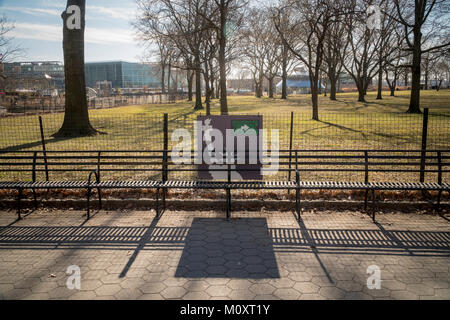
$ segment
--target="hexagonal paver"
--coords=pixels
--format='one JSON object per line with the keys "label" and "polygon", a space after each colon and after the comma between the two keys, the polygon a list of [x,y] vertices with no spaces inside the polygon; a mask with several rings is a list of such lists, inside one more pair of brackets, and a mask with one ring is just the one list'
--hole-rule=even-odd
{"label": "hexagonal paver", "polygon": [[70,290],[66,287],[57,287],[57,288],[50,290],[48,293],[51,299],[66,299],[76,292],[77,291],[71,290]]}
{"label": "hexagonal paver", "polygon": [[80,290],[83,291],[92,291],[98,288],[104,284],[99,280],[81,280],[80,285]]}
{"label": "hexagonal paver", "polygon": [[183,287],[167,287],[167,288],[161,291],[160,293],[164,298],[169,299],[179,299],[183,297],[187,292]]}
{"label": "hexagonal paver", "polygon": [[328,299],[343,299],[345,296],[345,292],[342,290],[338,288],[334,287],[324,287],[319,290],[319,294]]}
{"label": "hexagonal paver", "polygon": [[104,284],[117,284],[121,283],[124,279],[125,278],[121,278],[119,274],[107,274],[106,276],[102,276],[100,279],[100,281]]}
{"label": "hexagonal paver", "polygon": [[372,300],[373,298],[369,295],[366,294],[362,292],[347,292],[345,295],[344,299],[349,300]]}
{"label": "hexagonal paver", "polygon": [[408,284],[406,290],[412,293],[422,296],[431,296],[435,294],[435,289],[423,284],[410,284],[409,286]]}
{"label": "hexagonal paver", "polygon": [[100,296],[112,296],[114,295],[121,290],[122,290],[122,287],[120,285],[114,284],[104,284],[95,290],[96,294]]}
{"label": "hexagonal paver", "polygon": [[211,266],[207,268],[206,267],[206,271],[209,275],[216,276],[221,276],[225,274],[228,270],[227,268],[223,266],[215,265],[216,266]]}
{"label": "hexagonal paver", "polygon": [[273,294],[283,300],[295,300],[299,298],[301,294],[296,290],[289,288],[285,288],[283,289],[277,289]]}
{"label": "hexagonal paver", "polygon": [[71,300],[91,300],[97,297],[97,296],[94,291],[80,291],[75,293],[68,298]]}
{"label": "hexagonal paver", "polygon": [[267,267],[265,265],[261,264],[248,264],[245,268],[249,273],[253,274],[264,273],[267,271]]}
{"label": "hexagonal paver", "polygon": [[271,280],[269,281],[269,285],[270,284],[276,288],[280,289],[289,288],[293,288],[296,282],[286,277],[287,278],[282,278]]}
{"label": "hexagonal paver", "polygon": [[296,282],[308,282],[312,280],[313,278],[313,276],[308,273],[301,271],[297,272],[290,272],[288,278]]}
{"label": "hexagonal paver", "polygon": [[210,297],[210,295],[204,292],[189,292],[183,296],[183,299],[186,300],[208,300]]}
{"label": "hexagonal paver", "polygon": [[382,280],[381,284],[382,288],[384,288],[392,291],[397,290],[405,290],[407,285],[402,282],[395,280]]}
{"label": "hexagonal paver", "polygon": [[3,292],[5,299],[12,300],[18,300],[23,299],[32,294],[31,290],[29,289],[11,289],[4,293]]}
{"label": "hexagonal paver", "polygon": [[[31,290],[34,293],[42,293],[47,292],[57,287],[59,287],[58,286],[57,282],[53,282],[47,281],[49,282],[41,282],[32,287]],[[0,291],[2,291],[1,289]]]}
{"label": "hexagonal paver", "polygon": [[245,279],[233,279],[229,281],[227,285],[228,287],[234,290],[239,290],[248,289],[252,284],[249,280]]}
{"label": "hexagonal paver", "polygon": [[216,296],[227,296],[231,291],[232,290],[225,285],[213,285],[206,289],[206,293],[213,297]]}
{"label": "hexagonal paver", "polygon": [[364,287],[363,290],[363,292],[375,298],[386,298],[390,296],[391,295],[391,291],[385,288],[381,287],[381,289],[370,289],[366,287]]}
{"label": "hexagonal paver", "polygon": [[349,281],[346,280],[342,281],[338,281],[336,284],[337,287],[347,292],[361,291],[363,289],[363,285],[360,284],[360,283],[353,281]]}
{"label": "hexagonal paver", "polygon": [[211,285],[214,286],[226,285],[230,280],[229,278],[206,278],[205,281]]}
{"label": "hexagonal paver", "polygon": [[247,289],[234,289],[229,293],[227,298],[234,300],[250,300],[255,298],[256,294]]}
{"label": "hexagonal paver", "polygon": [[397,300],[418,300],[419,296],[408,291],[392,291],[390,297],[391,298]]}
{"label": "hexagonal paver", "polygon": [[269,295],[273,293],[276,289],[276,288],[269,284],[265,283],[260,283],[262,284],[253,284],[253,285],[249,287],[249,290],[258,295]]}
{"label": "hexagonal paver", "polygon": [[210,285],[209,283],[203,280],[189,280],[191,281],[187,281],[183,286],[188,292],[198,292],[205,291]]}
{"label": "hexagonal paver", "polygon": [[320,288],[320,287],[312,283],[308,282],[299,282],[294,284],[293,288],[303,294],[315,294],[319,292]]}
{"label": "hexagonal paver", "polygon": [[141,296],[137,299],[140,300],[164,300],[164,297],[159,294],[145,294]]}
{"label": "hexagonal paver", "polygon": [[127,288],[121,290],[117,293],[115,295],[116,298],[122,300],[134,300],[138,298],[144,294],[139,290],[134,288],[134,289]]}
{"label": "hexagonal paver", "polygon": [[162,282],[149,282],[145,283],[139,287],[139,290],[145,294],[153,294],[158,293],[165,289],[167,286]]}

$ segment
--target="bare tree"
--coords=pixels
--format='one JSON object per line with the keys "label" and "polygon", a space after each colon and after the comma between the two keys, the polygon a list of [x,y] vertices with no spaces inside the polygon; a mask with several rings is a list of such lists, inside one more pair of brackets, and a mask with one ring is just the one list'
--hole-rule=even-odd
{"label": "bare tree", "polygon": [[[319,81],[324,55],[324,45],[326,36],[334,18],[333,1],[325,0],[288,0],[285,6],[276,9],[276,13],[273,18],[277,30],[283,42],[296,57],[301,60],[308,70],[310,82],[313,120],[319,120],[318,103],[319,85]],[[289,19],[282,19],[283,11],[291,10],[295,11],[289,15]]]}
{"label": "bare tree", "polygon": [[6,76],[2,63],[10,61],[19,57],[24,53],[24,49],[19,46],[13,44],[12,40],[14,39],[10,36],[11,32],[14,28],[14,24],[9,21],[5,15],[0,17],[0,91],[5,91],[9,84],[13,83],[17,83],[16,77]]}
{"label": "bare tree", "polygon": [[401,29],[397,28],[393,30],[393,35],[388,43],[390,54],[386,57],[383,65],[383,69],[386,81],[389,87],[390,91],[390,96],[395,96],[395,90],[401,76],[405,70],[404,63],[408,58],[408,53],[402,50],[402,46],[404,39],[404,37]]}
{"label": "bare tree", "polygon": [[192,63],[189,67],[195,74],[195,110],[203,109],[202,100],[202,96],[201,75],[202,71],[201,48],[205,35],[204,31],[211,27],[209,22],[202,17],[210,15],[209,11],[208,0],[138,0],[138,9],[140,13],[137,20],[134,24],[139,36],[144,40],[152,39],[157,36],[164,40],[173,44],[179,51],[185,62]]}
{"label": "bare tree", "polygon": [[448,85],[449,78],[448,78],[450,70],[450,64],[449,66],[450,60],[449,61],[450,55],[450,51],[446,51],[443,55],[440,55],[437,59],[432,62],[434,62],[431,67],[430,73],[431,77],[434,81],[434,84],[436,91],[439,91],[442,86],[442,84],[446,79]]}
{"label": "bare tree", "polygon": [[[420,108],[420,89],[421,71],[422,55],[427,53],[439,51],[450,46],[448,28],[449,30],[449,24],[444,5],[448,5],[448,1],[444,0],[393,0],[398,22],[403,26],[404,30],[406,47],[405,50],[412,52],[412,62],[409,66],[412,74],[412,82],[410,102],[407,112],[412,113],[421,113]],[[430,41],[431,36],[435,41]]]}
{"label": "bare tree", "polygon": [[64,60],[65,82],[65,109],[64,122],[58,132],[53,135],[56,137],[62,137],[85,136],[95,135],[99,132],[91,126],[89,119],[86,91],[85,76],[84,49],[85,13],[86,4],[84,0],[68,0],[66,10],[62,13],[63,25],[63,42]]}
{"label": "bare tree", "polygon": [[230,36],[233,32],[233,24],[235,27],[240,25],[244,16],[243,11],[249,0],[210,0],[212,3],[212,10],[205,14],[205,12],[199,11],[202,17],[209,22],[209,26],[213,28],[216,32],[218,44],[218,59],[220,79],[219,78],[220,94],[220,106],[221,114],[228,115],[227,92],[227,46]]}
{"label": "bare tree", "polygon": [[0,17],[0,64],[5,62],[10,61],[20,56],[24,53],[24,49],[17,45],[13,44],[13,39],[10,35],[12,30],[13,31],[15,27],[13,23],[4,15]]}
{"label": "bare tree", "polygon": [[[281,99],[287,99],[288,94],[287,89],[287,78],[289,73],[293,71],[293,69],[299,65],[298,59],[296,59],[286,44],[282,42],[281,57],[281,76],[282,80]],[[281,17],[282,23],[280,23],[280,27],[288,25],[286,22],[289,18],[290,10],[285,10],[281,12]],[[289,36],[289,32],[283,32],[287,38]],[[272,11],[273,14],[273,10]]]}
{"label": "bare tree", "polygon": [[391,59],[396,59],[395,55],[398,51],[398,45],[401,45],[401,41],[395,36],[399,34],[399,25],[397,21],[395,13],[390,15],[381,12],[387,12],[394,11],[394,9],[391,2],[386,0],[381,0],[379,4],[382,8],[380,12],[379,30],[378,31],[380,39],[377,49],[378,65],[378,81],[377,100],[382,100],[383,77],[383,73],[386,64],[389,64]]}
{"label": "bare tree", "polygon": [[260,10],[253,9],[248,12],[245,25],[241,31],[241,50],[252,76],[254,83],[256,97],[261,98],[262,94],[264,77],[264,65],[267,53],[267,48],[266,44],[263,40],[264,35],[266,32],[266,24],[264,23],[263,14]]}
{"label": "bare tree", "polygon": [[348,15],[346,26],[349,39],[349,47],[348,54],[342,57],[344,64],[344,68],[348,74],[352,77],[358,90],[358,102],[366,102],[365,97],[368,87],[374,77],[378,73],[379,63],[377,56],[378,49],[382,38],[376,28],[370,28],[367,23],[368,13],[368,9],[372,4],[372,0],[357,0],[352,2],[349,9],[350,15]]}
{"label": "bare tree", "polygon": [[345,56],[346,56],[349,43],[349,38],[347,35],[347,29],[345,23],[349,14],[352,14],[345,11],[345,7],[336,6],[334,9],[335,11],[335,20],[332,27],[326,35],[325,41],[324,58],[325,65],[324,67],[328,79],[330,83],[330,100],[336,100],[337,84],[343,68],[343,61]]}

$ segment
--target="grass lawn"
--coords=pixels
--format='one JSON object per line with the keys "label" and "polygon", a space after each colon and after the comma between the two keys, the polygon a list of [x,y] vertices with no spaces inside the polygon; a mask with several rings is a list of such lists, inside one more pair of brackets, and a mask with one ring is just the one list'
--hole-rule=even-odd
{"label": "grass lawn", "polygon": [[[263,98],[259,99],[252,96],[231,96],[228,101],[230,114],[262,114],[264,121],[263,128],[280,129],[280,147],[285,150],[289,148],[290,122],[290,112],[294,111],[294,123],[293,144],[296,149],[419,149],[421,145],[422,125],[422,115],[405,114],[409,103],[409,91],[398,91],[395,97],[390,97],[388,92],[384,92],[384,100],[376,100],[376,92],[369,92],[366,103],[357,103],[357,93],[342,93],[337,95],[337,101],[330,101],[328,97],[321,96],[319,102],[320,121],[311,121],[310,95],[290,96],[288,100]],[[47,150],[139,150],[161,149],[163,141],[163,113],[169,113],[169,140],[172,130],[179,128],[192,129],[196,116],[206,111],[193,112],[193,102],[181,101],[171,104],[129,106],[106,109],[90,110],[90,116],[93,126],[107,134],[90,137],[67,139],[55,139],[50,136],[62,125],[63,113],[43,115],[44,128]],[[434,91],[430,90],[421,92],[422,107],[432,107],[428,129],[428,148],[433,149],[450,149],[450,90]],[[0,149],[19,150],[42,150],[38,117],[33,115],[0,118]],[[219,114],[219,100],[214,100],[212,104],[212,114]]]}

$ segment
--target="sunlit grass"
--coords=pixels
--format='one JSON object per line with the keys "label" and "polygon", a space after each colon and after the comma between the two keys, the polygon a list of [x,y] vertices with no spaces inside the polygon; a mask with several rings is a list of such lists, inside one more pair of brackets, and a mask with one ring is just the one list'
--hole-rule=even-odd
{"label": "sunlit grass", "polygon": [[[321,96],[319,102],[320,121],[311,121],[311,108],[310,95],[290,96],[288,100],[263,98],[259,99],[252,96],[228,96],[230,114],[263,114],[263,128],[280,130],[280,148],[289,149],[291,112],[294,112],[293,149],[421,149],[423,115],[405,114],[409,104],[409,91],[398,91],[395,97],[390,97],[388,92],[384,92],[384,100],[376,100],[376,92],[369,92],[366,103],[357,102],[357,93],[342,93],[337,95],[337,101],[330,101],[328,97]],[[88,137],[56,140],[52,136],[62,124],[63,114],[59,113],[42,115],[47,150],[148,150],[163,149],[163,113],[169,113],[169,136],[174,129],[185,128],[192,132],[193,122],[199,114],[205,114],[205,110],[195,111],[193,102],[180,101],[172,104],[163,104],[119,107],[115,108],[90,110],[90,118],[94,127],[107,134]],[[450,90],[434,91],[430,90],[421,92],[422,106],[432,108],[428,128],[428,149],[450,149]],[[0,149],[17,150],[42,150],[38,116],[33,115],[0,118]],[[219,114],[219,100],[213,100],[211,108],[212,114]],[[169,148],[174,144],[169,141]]]}

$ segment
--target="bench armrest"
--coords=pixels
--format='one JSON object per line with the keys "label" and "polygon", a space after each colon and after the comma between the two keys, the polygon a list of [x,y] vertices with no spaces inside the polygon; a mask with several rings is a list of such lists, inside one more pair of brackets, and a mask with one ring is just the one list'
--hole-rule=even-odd
{"label": "bench armrest", "polygon": [[295,171],[296,177],[296,183],[299,184],[300,182],[300,171],[298,170]]}
{"label": "bench armrest", "polygon": [[99,181],[99,176],[97,170],[94,170],[90,172],[88,178],[88,185],[92,184],[91,183],[92,176],[94,173],[96,180],[97,184]]}

